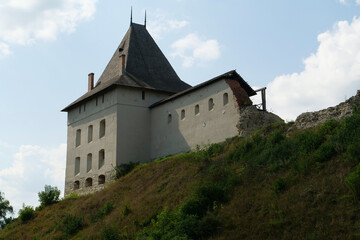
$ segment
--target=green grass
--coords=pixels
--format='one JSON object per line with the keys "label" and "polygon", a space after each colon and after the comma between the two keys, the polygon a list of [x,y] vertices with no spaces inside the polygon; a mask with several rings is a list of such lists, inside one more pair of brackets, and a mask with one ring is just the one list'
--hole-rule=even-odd
{"label": "green grass", "polygon": [[248,138],[234,137],[222,143],[209,145],[205,148],[175,156],[168,156],[151,163],[138,165],[130,164],[125,170],[126,174],[100,192],[87,196],[79,197],[74,195],[59,202],[35,211],[34,217],[26,222],[16,220],[0,231],[0,239],[295,239],[357,239],[360,234],[360,164],[360,114],[357,110],[354,115],[343,122],[329,121],[319,127],[303,131],[287,132],[289,125],[283,124],[272,125],[258,131]]}

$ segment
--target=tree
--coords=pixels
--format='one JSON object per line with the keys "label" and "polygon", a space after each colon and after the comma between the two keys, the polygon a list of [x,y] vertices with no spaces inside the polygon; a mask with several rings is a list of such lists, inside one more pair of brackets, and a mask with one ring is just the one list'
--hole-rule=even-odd
{"label": "tree", "polygon": [[0,227],[3,228],[8,222],[8,220],[10,219],[6,218],[6,214],[9,213],[13,213],[13,207],[11,206],[10,205],[9,201],[5,199],[2,192],[0,192]]}
{"label": "tree", "polygon": [[59,201],[60,189],[59,191],[57,187],[53,187],[49,185],[45,185],[45,190],[38,193],[40,205],[41,208],[46,206],[50,205]]}

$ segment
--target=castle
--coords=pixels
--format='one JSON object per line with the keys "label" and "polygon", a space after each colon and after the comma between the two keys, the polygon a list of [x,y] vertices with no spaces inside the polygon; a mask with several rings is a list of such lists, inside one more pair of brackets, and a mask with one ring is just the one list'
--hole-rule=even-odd
{"label": "castle", "polygon": [[147,30],[145,25],[131,23],[128,30],[102,74],[94,86],[94,73],[88,74],[88,92],[62,110],[68,113],[66,174],[65,185],[65,196],[75,191],[81,194],[89,193],[103,188],[104,184],[113,180],[114,167],[130,162],[147,162],[165,156],[188,151],[197,147],[223,141],[227,138],[237,135],[245,135],[262,125],[279,120],[276,116],[266,112],[264,99],[263,95],[263,109],[256,109],[249,97],[257,94],[235,70],[228,72],[193,87],[182,81],[178,76]]}

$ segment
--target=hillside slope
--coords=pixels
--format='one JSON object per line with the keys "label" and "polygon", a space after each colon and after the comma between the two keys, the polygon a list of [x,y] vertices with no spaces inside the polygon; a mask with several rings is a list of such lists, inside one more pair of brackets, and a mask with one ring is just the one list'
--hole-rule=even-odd
{"label": "hillside slope", "polygon": [[360,158],[360,111],[356,110],[352,116],[347,118],[342,123],[332,120],[314,129],[287,132],[291,124],[279,124],[266,127],[248,138],[235,137],[220,144],[212,144],[208,148],[163,159],[136,167],[132,172],[106,187],[103,191],[83,197],[74,196],[36,212],[36,217],[26,223],[17,220],[0,231],[0,239],[360,239]]}

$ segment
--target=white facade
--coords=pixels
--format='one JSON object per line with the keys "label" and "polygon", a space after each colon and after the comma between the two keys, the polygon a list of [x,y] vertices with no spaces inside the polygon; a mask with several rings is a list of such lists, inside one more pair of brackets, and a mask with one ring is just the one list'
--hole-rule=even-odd
{"label": "white facade", "polygon": [[[227,138],[232,137],[238,134],[238,130],[236,126],[239,119],[239,110],[234,102],[233,92],[225,80],[220,80],[197,90],[186,94],[151,109],[151,154],[150,159],[158,158],[163,156],[175,154],[195,149],[197,145],[202,147],[211,143],[215,143],[223,141]],[[224,103],[224,94],[227,95],[227,102]],[[169,121],[169,113],[171,116],[171,121]],[[195,108],[199,110],[195,112]]]}

